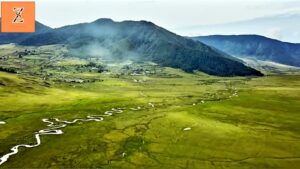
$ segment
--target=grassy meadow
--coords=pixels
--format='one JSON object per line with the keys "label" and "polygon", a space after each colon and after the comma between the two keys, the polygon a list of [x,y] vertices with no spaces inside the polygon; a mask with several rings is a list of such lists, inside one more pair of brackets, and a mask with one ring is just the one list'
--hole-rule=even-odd
{"label": "grassy meadow", "polygon": [[[56,66],[49,66],[40,71],[36,65],[49,62],[42,57],[31,55],[23,58],[26,70],[37,70],[33,73],[24,71],[16,73],[0,72],[0,122],[5,120],[6,124],[0,124],[0,156],[7,154],[14,145],[35,143],[34,133],[48,127],[40,119],[47,118],[57,118],[67,120],[72,120],[78,118],[85,118],[89,115],[100,115],[113,108],[125,108],[123,113],[104,118],[103,122],[81,122],[69,125],[62,129],[65,134],[42,136],[42,144],[35,148],[21,148],[19,153],[9,158],[0,168],[100,168],[107,169],[122,168],[153,169],[162,168],[187,169],[295,169],[300,167],[300,75],[272,75],[259,78],[239,77],[215,77],[199,73],[189,74],[182,71],[170,68],[161,68],[162,73],[158,75],[135,75],[114,73],[119,70],[115,69],[109,73],[86,71],[81,67],[72,68],[67,66],[87,64],[82,60],[70,58],[66,61],[56,61],[57,66],[63,65],[67,71],[58,71]],[[58,80],[76,76],[82,79],[94,79],[88,83],[69,83]],[[6,64],[16,65],[15,58],[5,60]],[[45,81],[43,72],[52,73]],[[60,58],[58,54],[49,60]],[[142,109],[129,109],[140,107]]]}

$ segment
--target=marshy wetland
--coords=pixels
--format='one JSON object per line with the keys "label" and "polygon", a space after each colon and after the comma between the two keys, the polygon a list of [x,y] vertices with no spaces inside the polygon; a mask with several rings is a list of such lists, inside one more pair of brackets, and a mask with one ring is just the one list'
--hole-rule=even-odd
{"label": "marshy wetland", "polygon": [[1,163],[0,168],[155,168],[172,168],[176,169],[191,168],[212,169],[219,168],[226,169],[243,168],[247,169],[268,168],[294,169],[300,167],[300,74],[296,71],[289,73],[278,75],[273,74],[262,77],[216,77],[197,72],[193,73],[187,73],[177,69],[158,66],[152,63],[128,63],[112,65],[106,64],[102,61],[95,58],[87,59],[75,58],[67,55],[65,46],[26,47],[11,45],[2,45],[0,51],[0,158],[13,152],[12,148],[19,145],[17,153],[9,157],[6,162]]}

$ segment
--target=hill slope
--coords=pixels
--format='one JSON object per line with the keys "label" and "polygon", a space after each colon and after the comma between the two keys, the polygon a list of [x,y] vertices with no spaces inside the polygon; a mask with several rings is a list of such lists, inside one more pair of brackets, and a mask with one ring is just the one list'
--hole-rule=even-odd
{"label": "hill slope", "polygon": [[[47,31],[51,30],[51,28],[36,21],[36,32],[34,33],[1,33],[1,30],[0,33],[0,44],[17,43],[21,42],[22,41],[31,36],[38,34],[43,33]],[[1,28],[1,17],[0,19],[0,30]]]}
{"label": "hill slope", "polygon": [[300,44],[296,44],[278,41],[279,40],[270,39],[262,36],[254,35],[214,35],[212,36],[205,36],[195,37],[194,39],[198,40],[206,44],[225,52],[238,57],[252,57],[260,60],[277,62],[278,63],[294,66],[300,66]]}
{"label": "hill slope", "polygon": [[78,55],[81,57],[98,56],[96,55],[122,60],[130,58],[131,59],[143,60],[156,62],[162,66],[166,66],[183,69],[188,72],[196,70],[202,71],[209,74],[223,76],[233,76],[237,75],[241,76],[252,75],[262,75],[259,71],[245,66],[234,58],[210,47],[202,43],[186,38],[179,36],[153,24],[154,23],[143,21],[137,22],[133,21],[115,22],[109,19],[99,19],[94,22],[67,26],[49,31],[45,33],[33,36],[20,43],[23,45],[38,45],[61,44],[67,44],[73,51],[73,53]]}

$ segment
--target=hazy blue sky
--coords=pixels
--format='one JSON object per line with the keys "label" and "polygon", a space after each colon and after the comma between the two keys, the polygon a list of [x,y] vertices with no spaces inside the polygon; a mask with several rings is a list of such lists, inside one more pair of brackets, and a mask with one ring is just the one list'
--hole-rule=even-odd
{"label": "hazy blue sky", "polygon": [[185,28],[198,25],[204,25],[226,23],[230,22],[250,19],[260,17],[269,16],[292,11],[296,11],[300,9],[300,0],[36,0],[37,10],[37,20],[52,27],[59,27],[64,25],[85,22],[90,22],[99,18],[111,18],[116,21],[129,20],[148,20],[173,31],[178,32],[181,34],[189,35],[188,29],[183,29]]}

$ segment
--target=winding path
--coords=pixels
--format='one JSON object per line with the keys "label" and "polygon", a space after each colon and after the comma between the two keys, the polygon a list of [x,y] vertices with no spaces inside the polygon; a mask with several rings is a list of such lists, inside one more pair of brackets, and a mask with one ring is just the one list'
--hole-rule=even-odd
{"label": "winding path", "polygon": [[[66,121],[55,118],[51,120],[46,118],[41,120],[45,123],[48,123],[48,128],[40,130],[34,134],[36,139],[36,144],[31,145],[27,144],[20,144],[15,146],[11,148],[11,152],[6,154],[0,158],[0,166],[7,161],[8,161],[9,157],[18,153],[20,147],[31,148],[37,147],[41,145],[41,141],[40,137],[44,135],[59,135],[63,134],[62,128],[64,128],[69,124],[73,124],[79,122],[87,122],[91,121],[100,122],[104,120],[104,117],[111,116],[114,114],[119,114],[124,112],[122,111],[126,109],[124,108],[113,108],[109,111],[105,111],[103,115],[91,115],[86,117],[88,118],[84,119],[76,119],[72,121]],[[129,110],[133,110],[135,111],[143,109],[139,106],[135,108],[129,108]],[[3,121],[0,121],[0,125],[1,123]]]}

